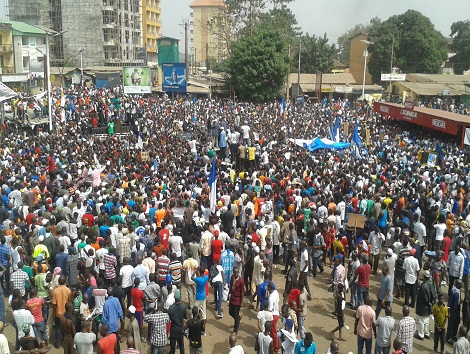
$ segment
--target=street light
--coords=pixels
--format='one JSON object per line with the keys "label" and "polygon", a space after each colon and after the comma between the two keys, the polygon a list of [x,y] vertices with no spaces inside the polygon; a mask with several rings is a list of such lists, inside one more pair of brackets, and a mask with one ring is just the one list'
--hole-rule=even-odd
{"label": "street light", "polygon": [[362,91],[362,95],[363,101],[365,98],[365,85],[366,77],[367,61],[368,53],[367,49],[369,45],[374,44],[374,43],[367,40],[360,40],[365,44],[364,59],[364,67],[363,76]]}
{"label": "street light", "polygon": [[46,72],[47,78],[47,86],[48,108],[49,128],[49,132],[52,133],[53,126],[52,117],[52,102],[51,91],[50,70],[50,55],[49,40],[49,36],[51,33],[52,37],[55,37],[61,35],[67,31],[56,32],[54,31],[49,31],[45,30],[46,36],[46,41],[47,63],[47,68]]}
{"label": "street light", "polygon": [[83,53],[86,49],[83,47],[79,50],[80,58],[80,68],[81,74],[80,81],[81,85],[79,86],[83,87]]}

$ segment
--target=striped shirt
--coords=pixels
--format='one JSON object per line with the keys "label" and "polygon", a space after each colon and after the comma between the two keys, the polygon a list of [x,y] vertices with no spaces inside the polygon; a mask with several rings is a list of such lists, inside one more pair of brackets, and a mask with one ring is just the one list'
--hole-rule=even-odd
{"label": "striped shirt", "polygon": [[172,277],[172,283],[175,285],[177,285],[181,283],[182,270],[182,266],[181,262],[177,261],[174,261],[169,264],[169,271]]}
{"label": "striped shirt", "polygon": [[158,269],[157,276],[158,282],[165,282],[166,278],[167,275],[169,271],[169,267],[170,259],[166,256],[162,255],[161,257],[158,257],[157,262]]}
{"label": "striped shirt", "polygon": [[116,277],[116,273],[117,261],[116,257],[112,254],[107,253],[106,255],[105,253],[103,260],[105,268],[105,279],[113,279]]}

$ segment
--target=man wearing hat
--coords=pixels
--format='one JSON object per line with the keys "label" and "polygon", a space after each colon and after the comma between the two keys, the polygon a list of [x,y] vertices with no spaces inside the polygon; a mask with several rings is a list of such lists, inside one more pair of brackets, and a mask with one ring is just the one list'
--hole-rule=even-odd
{"label": "man wearing hat", "polygon": [[420,269],[418,261],[415,257],[416,249],[412,248],[409,252],[409,256],[404,260],[403,267],[405,271],[405,304],[413,308],[415,307],[416,291],[416,283],[418,278],[418,274]]}
{"label": "man wearing hat", "polygon": [[430,338],[429,323],[429,317],[432,312],[433,306],[436,300],[436,295],[431,279],[431,274],[429,270],[425,270],[423,282],[419,285],[416,301],[417,335],[417,339],[422,340],[425,338]]}
{"label": "man wearing hat", "polygon": [[[139,326],[138,322],[135,317],[136,308],[132,305],[128,307],[128,314],[127,314],[130,320],[130,321],[127,327],[127,334],[128,336],[133,338],[134,346],[135,349],[139,350],[139,352],[142,352],[142,345]],[[151,330],[149,326],[149,331]]]}
{"label": "man wearing hat", "polygon": [[174,354],[176,349],[176,344],[177,342],[181,353],[184,353],[184,337],[183,332],[184,326],[184,322],[187,318],[187,309],[186,305],[182,303],[181,298],[181,293],[179,289],[177,289],[174,294],[175,298],[175,303],[170,306],[168,313],[171,322],[170,337],[170,354]]}

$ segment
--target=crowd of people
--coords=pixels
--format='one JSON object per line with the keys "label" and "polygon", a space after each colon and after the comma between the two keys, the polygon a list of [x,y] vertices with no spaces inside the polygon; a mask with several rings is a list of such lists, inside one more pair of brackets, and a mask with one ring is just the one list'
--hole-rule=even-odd
{"label": "crowd of people", "polygon": [[[206,324],[212,304],[218,320],[228,314],[234,321],[228,341],[231,354],[252,350],[237,344],[238,330],[248,322],[258,323],[255,350],[259,353],[337,353],[344,338],[345,312],[355,311],[354,333],[357,337],[357,353],[371,353],[375,337],[375,353],[411,353],[418,340],[441,354],[447,341],[455,353],[470,353],[467,337],[470,316],[468,239],[470,219],[468,157],[450,137],[435,136],[374,113],[367,104],[356,105],[344,99],[287,106],[285,111],[277,101],[265,104],[202,99],[126,96],[116,90],[75,88],[53,96],[54,131],[19,131],[3,126],[0,153],[1,208],[0,213],[0,333],[6,325],[6,311],[11,308],[16,336],[15,350],[49,348],[49,342],[66,353],[116,353],[135,354],[149,344],[152,354],[181,351],[188,345],[191,353],[203,353],[204,333],[222,331]],[[330,330],[331,346],[317,350],[312,324],[315,316],[308,304],[316,296],[314,285],[328,281],[338,326]],[[337,116],[341,123],[340,138],[349,142],[356,124],[364,141],[367,128],[372,139],[359,156],[346,149],[311,152],[296,142],[326,136]],[[102,125],[108,127],[108,137],[96,137],[89,128]],[[436,151],[436,163],[428,166],[420,157],[427,151]],[[130,134],[115,134],[115,123],[132,126]],[[214,194],[211,184],[211,168],[214,163],[218,175]],[[377,299],[368,291],[375,281],[379,285]],[[241,309],[248,308],[254,315],[242,320]],[[8,348],[8,341],[0,335],[0,348]],[[427,342],[431,335],[430,318],[434,321],[433,341]],[[223,311],[223,302],[228,303],[228,313]],[[392,314],[403,313],[398,322]]]}

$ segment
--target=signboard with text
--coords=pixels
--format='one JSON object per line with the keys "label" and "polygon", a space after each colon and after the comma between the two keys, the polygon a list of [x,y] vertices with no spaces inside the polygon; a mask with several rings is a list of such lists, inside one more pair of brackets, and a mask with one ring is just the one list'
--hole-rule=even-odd
{"label": "signboard with text", "polygon": [[381,81],[406,81],[406,74],[381,74]]}
{"label": "signboard with text", "polygon": [[163,63],[162,66],[162,90],[166,92],[173,92],[186,93],[186,67],[185,63]]}
{"label": "signboard with text", "polygon": [[401,105],[378,102],[374,102],[374,112],[393,118],[406,121],[425,127],[444,132],[453,135],[457,135],[458,125],[457,121],[438,117],[428,113],[408,109]]}

